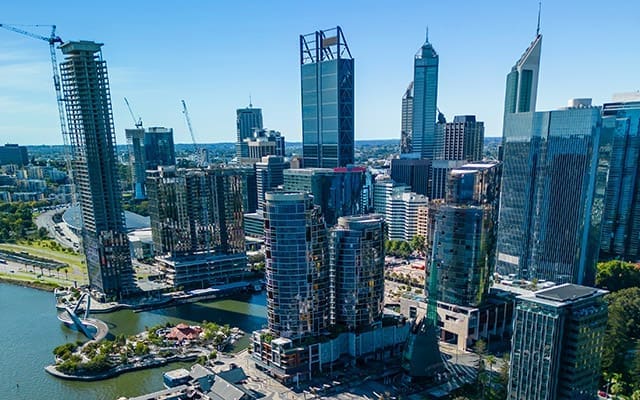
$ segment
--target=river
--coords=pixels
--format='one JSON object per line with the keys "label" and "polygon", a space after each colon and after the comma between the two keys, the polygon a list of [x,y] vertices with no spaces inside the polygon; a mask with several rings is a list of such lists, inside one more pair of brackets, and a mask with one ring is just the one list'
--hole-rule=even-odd
{"label": "river", "polygon": [[[121,396],[135,396],[162,389],[162,372],[189,365],[176,363],[162,367],[129,373],[107,380],[95,382],[80,382],[59,380],[47,374],[43,368],[53,361],[52,349],[67,342],[87,339],[77,333],[63,326],[56,318],[54,297],[52,293],[0,283],[0,399],[45,399],[50,400],[103,399],[114,400]],[[262,293],[208,302],[190,304],[158,310],[136,313],[126,310],[95,316],[109,324],[111,334],[135,334],[150,326],[171,322],[199,323],[204,320],[238,327],[246,332],[261,328],[266,322],[266,296]],[[236,344],[236,349],[248,345],[248,334]]]}

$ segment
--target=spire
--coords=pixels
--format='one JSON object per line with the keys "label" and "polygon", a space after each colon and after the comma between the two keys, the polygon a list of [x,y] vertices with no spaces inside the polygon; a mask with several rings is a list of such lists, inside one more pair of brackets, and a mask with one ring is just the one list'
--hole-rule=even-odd
{"label": "spire", "polygon": [[540,26],[541,8],[541,2],[539,2],[539,8],[538,13],[537,26],[536,35],[537,37],[540,33]]}
{"label": "spire", "polygon": [[250,99],[249,104],[249,108],[252,108],[252,97],[250,93],[249,95],[249,101]]}
{"label": "spire", "polygon": [[428,37],[429,29],[427,25],[426,30],[426,36],[425,43],[429,43],[429,39]]}

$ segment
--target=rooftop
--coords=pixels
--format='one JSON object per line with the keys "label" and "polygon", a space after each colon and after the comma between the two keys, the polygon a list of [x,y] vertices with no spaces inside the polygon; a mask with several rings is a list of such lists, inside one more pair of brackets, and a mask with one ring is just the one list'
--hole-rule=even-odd
{"label": "rooftop", "polygon": [[535,297],[558,302],[566,302],[573,301],[591,296],[602,291],[596,288],[589,287],[573,284],[565,284],[546,289],[541,290],[534,293]]}

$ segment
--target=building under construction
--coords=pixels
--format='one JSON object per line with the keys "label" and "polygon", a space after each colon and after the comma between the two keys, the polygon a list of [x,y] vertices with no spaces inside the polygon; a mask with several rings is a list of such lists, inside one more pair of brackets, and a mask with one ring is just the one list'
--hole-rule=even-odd
{"label": "building under construction", "polygon": [[107,298],[117,298],[131,294],[135,289],[133,274],[121,200],[122,194],[117,172],[116,145],[106,61],[102,59],[101,44],[89,41],[66,42],[60,47],[66,59],[60,65],[61,77],[71,149],[71,163],[83,220],[82,241],[91,288],[104,293]]}

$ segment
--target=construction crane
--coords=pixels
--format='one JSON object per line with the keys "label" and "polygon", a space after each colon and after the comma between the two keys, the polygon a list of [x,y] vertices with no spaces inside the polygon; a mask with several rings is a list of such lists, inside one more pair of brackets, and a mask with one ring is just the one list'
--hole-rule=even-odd
{"label": "construction crane", "polygon": [[131,106],[129,102],[125,96],[124,100],[132,118],[134,122],[135,127],[138,129],[143,129],[143,123],[141,117],[136,118]]}
{"label": "construction crane", "polygon": [[51,33],[49,37],[26,31],[14,25],[0,24],[0,27],[25,36],[40,40],[45,41],[49,44],[53,78],[56,95],[60,126],[60,131],[63,137],[65,161],[69,178],[73,184],[72,178],[71,163],[69,151],[69,143],[67,131],[67,124],[64,109],[64,100],[62,92],[60,75],[58,67],[55,45],[64,43],[60,37],[56,35],[56,25],[21,25],[19,26],[40,27],[47,27],[51,28]]}
{"label": "construction crane", "polygon": [[205,160],[203,160],[202,148],[198,145],[195,136],[188,110],[185,100],[181,100],[182,105],[183,109],[182,111],[185,117],[186,123],[192,139],[195,153],[196,163],[198,167],[205,166]]}

